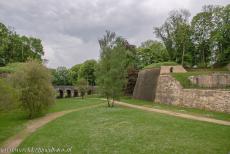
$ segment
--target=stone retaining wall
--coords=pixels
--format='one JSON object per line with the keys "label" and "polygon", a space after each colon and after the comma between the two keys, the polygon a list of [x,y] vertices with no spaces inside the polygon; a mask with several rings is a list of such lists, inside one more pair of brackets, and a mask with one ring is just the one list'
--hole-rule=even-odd
{"label": "stone retaining wall", "polygon": [[151,101],[155,99],[156,87],[157,87],[158,77],[160,73],[160,69],[158,68],[153,68],[151,69],[147,69],[141,70],[138,74],[138,76],[133,93],[133,98],[146,100],[150,100]]}
{"label": "stone retaining wall", "polygon": [[214,73],[216,74],[205,75],[193,76],[189,77],[190,82],[197,85],[201,87],[216,88],[222,88],[229,87],[230,85],[230,74],[224,73]]}
{"label": "stone retaining wall", "polygon": [[171,75],[160,75],[158,79],[155,101],[156,102],[170,104],[179,106],[183,106],[202,109],[213,111],[223,112],[230,113],[230,91],[220,90],[211,90],[191,89],[183,89],[183,88],[178,81],[174,79]]}

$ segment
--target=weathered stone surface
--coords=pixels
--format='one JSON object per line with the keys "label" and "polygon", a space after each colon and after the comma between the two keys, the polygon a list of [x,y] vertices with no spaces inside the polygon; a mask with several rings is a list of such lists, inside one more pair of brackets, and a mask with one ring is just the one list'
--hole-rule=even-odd
{"label": "weathered stone surface", "polygon": [[191,82],[192,83],[198,85],[202,87],[216,88],[220,88],[229,87],[230,85],[230,74],[224,73],[225,74],[221,73],[214,73],[216,74],[205,75],[193,76],[189,77],[189,79]]}
{"label": "weathered stone surface", "polygon": [[[75,97],[79,96],[79,89],[75,86],[70,86],[61,85],[57,86],[54,86],[54,88],[58,94],[57,96],[58,98],[69,97]],[[96,86],[88,86],[87,90],[87,94],[89,95],[95,93],[96,89]]]}
{"label": "weathered stone surface", "polygon": [[141,70],[138,74],[137,82],[136,82],[133,94],[133,97],[137,99],[150,100],[150,101],[154,100],[155,96],[155,92],[158,79],[159,73],[160,73],[160,69],[158,68],[154,68],[152,69],[147,69]]}
{"label": "weathered stone surface", "polygon": [[230,113],[230,91],[220,90],[211,90],[191,89],[183,89],[179,82],[169,75],[160,75],[158,79],[155,101],[156,102],[170,104],[179,106],[183,106],[202,109],[213,111],[216,111]]}
{"label": "weathered stone surface", "polygon": [[230,62],[227,66],[227,68],[230,72]]}
{"label": "weathered stone surface", "polygon": [[160,73],[161,74],[177,73],[183,73],[187,71],[182,67],[184,66],[178,65],[174,66],[161,66]]}

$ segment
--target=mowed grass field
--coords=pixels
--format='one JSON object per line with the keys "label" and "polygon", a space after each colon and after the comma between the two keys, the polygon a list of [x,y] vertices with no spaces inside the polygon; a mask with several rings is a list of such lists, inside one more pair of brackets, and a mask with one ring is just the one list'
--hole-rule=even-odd
{"label": "mowed grass field", "polygon": [[221,120],[230,121],[230,114],[225,113],[221,112],[216,112],[204,110],[193,108],[178,106],[167,104],[163,104],[157,103],[150,101],[135,99],[128,97],[122,97],[120,100],[120,101],[131,104],[142,106],[159,109],[166,110],[170,111],[183,113],[193,115],[205,117],[217,119]]}
{"label": "mowed grass field", "polygon": [[[19,147],[57,147],[64,148],[68,146],[72,146],[72,153],[76,154],[80,153],[107,154],[130,154],[148,154],[157,153],[162,154],[173,153],[210,154],[214,153],[219,154],[226,154],[230,152],[230,127],[203,122],[196,121],[179,118],[156,113],[148,112],[116,106],[113,108],[109,108],[105,106],[89,109],[79,111],[68,114],[51,122],[39,129],[25,140]],[[67,106],[61,103],[73,104],[82,104],[81,99],[70,99],[64,100],[64,99],[59,102],[62,106]],[[90,98],[83,101],[86,105],[88,103],[91,104],[98,103],[99,99]],[[56,106],[52,111],[58,111],[60,107]],[[68,100],[70,102],[64,102]]]}
{"label": "mowed grass field", "polygon": [[[24,128],[25,128],[25,125],[29,120],[24,112],[18,109],[13,111],[0,113],[0,145],[9,137],[14,135]],[[105,102],[101,100],[96,98],[80,99],[82,98],[67,98],[65,99],[57,99],[55,104],[48,110],[48,113],[55,112],[72,109],[78,108],[95,104],[99,104]],[[40,115],[42,116],[46,115],[44,114]]]}

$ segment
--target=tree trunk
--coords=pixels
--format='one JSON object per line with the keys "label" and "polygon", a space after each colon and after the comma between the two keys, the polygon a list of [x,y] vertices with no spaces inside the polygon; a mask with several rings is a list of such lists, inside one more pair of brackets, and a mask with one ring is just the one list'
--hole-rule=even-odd
{"label": "tree trunk", "polygon": [[203,47],[203,54],[202,52],[203,56],[203,61],[204,67],[206,67],[205,56],[205,52]]}
{"label": "tree trunk", "polygon": [[182,57],[182,63],[181,61],[182,67],[184,63],[184,59],[185,49],[185,44],[183,44]]}
{"label": "tree trunk", "polygon": [[110,107],[109,97],[107,95],[107,99],[108,107]]}
{"label": "tree trunk", "polygon": [[112,100],[112,108],[114,105],[114,97]]}

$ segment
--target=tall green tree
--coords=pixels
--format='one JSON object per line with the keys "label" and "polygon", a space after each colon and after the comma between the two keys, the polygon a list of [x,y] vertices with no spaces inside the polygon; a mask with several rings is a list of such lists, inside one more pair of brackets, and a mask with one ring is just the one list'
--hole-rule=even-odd
{"label": "tall green tree", "polygon": [[178,63],[184,63],[184,56],[187,54],[185,53],[189,47],[188,42],[189,44],[188,38],[189,40],[189,24],[188,20],[190,16],[190,14],[188,10],[184,10],[182,9],[180,10],[175,10],[170,12],[168,17],[163,25],[159,27],[154,28],[154,32],[156,35],[158,37],[163,41],[165,46],[167,50],[169,55],[170,61],[174,61]]}
{"label": "tall green tree", "polygon": [[164,45],[160,42],[159,41],[147,40],[148,41],[143,42],[139,48],[137,49],[138,53],[137,51],[139,61],[139,65],[141,69],[142,68],[153,63],[157,63],[167,61],[169,60],[169,56],[167,51]]}
{"label": "tall green tree", "polygon": [[79,76],[80,78],[84,78],[88,83],[89,85],[94,86],[95,86],[96,82],[95,80],[96,80],[95,72],[96,68],[97,62],[96,60],[87,60],[82,64],[81,65],[79,71]]}
{"label": "tall green tree", "polygon": [[208,12],[202,12],[193,17],[192,21],[193,39],[194,44],[197,52],[197,60],[199,65],[202,66],[206,67],[208,63],[211,59],[211,48],[210,50],[211,43],[211,39],[210,41],[212,30],[212,21],[211,23],[212,17],[212,13]]}
{"label": "tall green tree", "polygon": [[219,65],[225,65],[229,63],[230,63],[230,4],[224,7],[214,6],[209,6],[209,11],[211,11],[213,15],[213,20],[214,26],[213,31],[211,37],[212,42],[213,58],[214,63],[216,63]]}
{"label": "tall green tree", "polygon": [[65,67],[59,67],[51,73],[53,73],[53,84],[56,85],[73,85],[73,71],[69,70]]}
{"label": "tall green tree", "polygon": [[82,64],[77,64],[75,65],[70,69],[72,72],[73,77],[72,75],[73,79],[73,81],[76,82],[77,82],[77,81],[80,77],[79,73],[80,75],[80,68]]}
{"label": "tall green tree", "polygon": [[118,98],[122,95],[124,86],[126,83],[126,77],[127,71],[129,64],[128,54],[129,52],[126,47],[125,45],[125,41],[121,37],[117,37],[115,33],[113,32],[106,31],[106,35],[101,39],[99,40],[100,50],[101,48],[100,58],[97,69],[97,83],[100,90],[101,94],[107,98],[108,105],[109,107],[114,105],[114,100]]}
{"label": "tall green tree", "polygon": [[0,66],[3,66],[7,64],[7,63],[20,62],[25,62],[29,59],[35,59],[41,61],[42,61],[42,57],[44,54],[42,43],[40,39],[32,37],[22,36],[18,35],[14,30],[13,28],[7,28],[4,24],[0,23]]}

